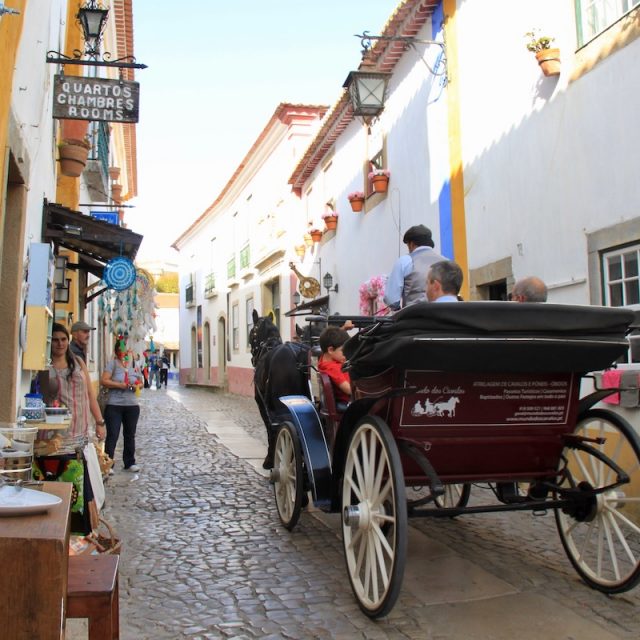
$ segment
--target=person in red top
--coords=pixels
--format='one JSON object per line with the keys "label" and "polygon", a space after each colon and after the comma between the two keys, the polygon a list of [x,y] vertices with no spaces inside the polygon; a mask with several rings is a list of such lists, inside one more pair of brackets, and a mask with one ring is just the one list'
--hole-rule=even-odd
{"label": "person in red top", "polygon": [[344,411],[351,398],[351,384],[349,374],[341,370],[342,365],[345,361],[345,357],[343,353],[343,345],[348,340],[349,336],[345,330],[341,328],[331,326],[324,329],[318,338],[322,353],[318,361],[318,367],[319,371],[328,375],[331,380],[333,386],[336,402],[336,408],[340,411]]}

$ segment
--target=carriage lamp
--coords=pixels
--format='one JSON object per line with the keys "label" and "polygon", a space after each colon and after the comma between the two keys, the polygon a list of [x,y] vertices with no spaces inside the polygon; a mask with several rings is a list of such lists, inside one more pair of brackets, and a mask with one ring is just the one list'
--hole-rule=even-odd
{"label": "carriage lamp", "polygon": [[333,285],[333,277],[328,271],[323,278],[323,284],[327,291],[327,293],[333,291],[337,293],[338,291],[338,284]]}
{"label": "carriage lamp", "polygon": [[292,295],[292,300],[295,307],[296,307],[300,304],[301,298],[301,297],[300,293],[296,290]]}

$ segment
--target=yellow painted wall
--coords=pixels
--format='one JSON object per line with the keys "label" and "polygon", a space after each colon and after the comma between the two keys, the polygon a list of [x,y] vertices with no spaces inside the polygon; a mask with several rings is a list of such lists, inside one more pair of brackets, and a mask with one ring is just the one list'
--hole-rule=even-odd
{"label": "yellow painted wall", "polygon": [[445,34],[448,77],[447,93],[448,99],[448,119],[452,221],[454,256],[455,261],[459,264],[464,274],[464,282],[460,293],[464,299],[469,300],[469,276],[466,231],[466,222],[464,192],[464,174],[463,170],[460,113],[460,89],[457,50],[458,52],[456,23],[457,11],[457,0],[444,0],[443,6],[445,18]]}
{"label": "yellow painted wall", "polygon": [[[20,11],[20,15],[6,14],[0,19],[0,75],[0,203],[4,203],[5,195],[5,178],[7,171],[7,152],[8,121],[10,109],[15,62],[24,20],[24,12],[27,0],[7,0],[4,6]],[[0,212],[0,234],[3,227],[4,208]]]}

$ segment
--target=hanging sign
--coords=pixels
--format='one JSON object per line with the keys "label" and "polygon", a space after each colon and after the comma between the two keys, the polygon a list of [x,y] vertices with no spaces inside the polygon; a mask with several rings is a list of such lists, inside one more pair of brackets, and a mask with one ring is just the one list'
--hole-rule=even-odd
{"label": "hanging sign", "polygon": [[102,279],[109,288],[119,291],[127,289],[133,285],[136,280],[136,271],[134,263],[129,259],[121,256],[109,260],[105,266]]}
{"label": "hanging sign", "polygon": [[68,76],[56,74],[54,78],[54,87],[53,118],[64,119],[78,119],[94,121],[100,121],[134,123],[138,122],[139,108],[139,82],[85,77]]}
{"label": "hanging sign", "polygon": [[119,217],[117,211],[113,211],[99,212],[91,211],[90,214],[92,218],[106,222],[111,224],[118,225],[119,223]]}

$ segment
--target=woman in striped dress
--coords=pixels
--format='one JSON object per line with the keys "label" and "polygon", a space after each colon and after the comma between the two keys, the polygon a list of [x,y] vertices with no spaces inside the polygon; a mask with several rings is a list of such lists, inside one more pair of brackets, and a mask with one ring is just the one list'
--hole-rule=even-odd
{"label": "woman in striped dress", "polygon": [[[69,346],[69,333],[65,326],[54,322],[52,332],[51,361],[49,368],[49,397],[68,408],[71,413],[70,427],[62,432],[60,437],[56,439],[55,451],[51,455],[41,456],[36,459],[35,476],[43,479],[65,481],[73,483],[72,508],[72,532],[89,533],[97,524],[97,512],[95,504],[91,505],[93,494],[83,454],[84,447],[89,442],[91,418],[95,419],[97,439],[104,440],[106,432],[104,420],[101,414],[86,365],[83,361],[72,353]],[[93,509],[93,520],[90,516]]]}

